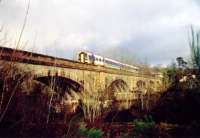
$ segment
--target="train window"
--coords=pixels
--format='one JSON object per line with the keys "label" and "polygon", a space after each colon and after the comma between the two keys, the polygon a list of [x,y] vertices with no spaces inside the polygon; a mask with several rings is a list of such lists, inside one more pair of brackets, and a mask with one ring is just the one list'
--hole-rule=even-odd
{"label": "train window", "polygon": [[93,56],[89,56],[89,60],[93,60]]}

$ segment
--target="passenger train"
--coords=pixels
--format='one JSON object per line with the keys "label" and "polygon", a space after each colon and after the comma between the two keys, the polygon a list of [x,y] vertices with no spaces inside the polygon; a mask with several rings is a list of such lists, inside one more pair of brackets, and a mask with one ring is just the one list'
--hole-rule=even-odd
{"label": "passenger train", "polygon": [[103,66],[117,69],[125,70],[134,71],[138,71],[139,69],[139,67],[131,65],[130,65],[123,63],[107,58],[101,56],[88,52],[82,52],[84,51],[80,52],[78,55],[78,58],[79,62],[84,63],[91,64],[99,66]]}

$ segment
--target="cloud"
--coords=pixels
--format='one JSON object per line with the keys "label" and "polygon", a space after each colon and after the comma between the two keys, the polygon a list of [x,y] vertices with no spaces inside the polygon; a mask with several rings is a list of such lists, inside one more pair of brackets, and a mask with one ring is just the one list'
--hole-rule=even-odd
{"label": "cloud", "polygon": [[[172,0],[125,0],[100,0],[41,0],[31,0],[31,4],[28,21],[23,37],[24,41],[28,40],[28,46],[24,49],[30,49],[35,42],[35,51],[38,52],[66,58],[74,58],[75,53],[80,50],[89,50],[112,58],[129,62],[132,60],[146,60],[152,64],[165,64],[170,62],[174,58],[181,56],[187,57],[189,55],[188,38],[188,31],[191,24],[198,26],[200,25],[199,5],[196,0],[180,0],[176,1]],[[0,5],[0,24],[6,24],[6,27],[11,37],[17,38],[24,18],[27,1],[25,0],[5,0]]]}

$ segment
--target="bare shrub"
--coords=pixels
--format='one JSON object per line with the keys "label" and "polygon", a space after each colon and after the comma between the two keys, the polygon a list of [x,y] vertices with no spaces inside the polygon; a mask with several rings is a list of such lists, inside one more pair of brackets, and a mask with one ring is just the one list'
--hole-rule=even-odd
{"label": "bare shrub", "polygon": [[95,119],[96,119],[101,115],[103,107],[102,94],[102,92],[85,91],[80,95],[82,96],[80,96],[82,103],[82,107],[85,119],[92,123],[94,123]]}
{"label": "bare shrub", "polygon": [[0,74],[1,82],[1,95],[0,99],[1,103],[0,108],[1,115],[0,118],[0,122],[2,121],[7,111],[9,105],[12,100],[12,99],[20,85],[24,80],[32,78],[30,73],[26,73],[22,70],[17,67],[15,63],[9,63],[1,62]]}
{"label": "bare shrub", "polygon": [[[1,88],[0,95],[1,110],[0,115],[0,131],[5,133],[5,135],[10,136],[17,136],[15,135],[24,136],[32,136],[47,135],[40,133],[36,133],[36,131],[40,132],[45,128],[50,121],[52,117],[55,105],[59,103],[55,97],[56,93],[52,88],[41,83],[35,80],[33,75],[29,72],[24,72],[22,68],[20,68],[16,63],[1,62],[0,73],[0,84]],[[54,87],[53,82],[52,80],[52,87]],[[48,129],[43,132],[48,132]]]}

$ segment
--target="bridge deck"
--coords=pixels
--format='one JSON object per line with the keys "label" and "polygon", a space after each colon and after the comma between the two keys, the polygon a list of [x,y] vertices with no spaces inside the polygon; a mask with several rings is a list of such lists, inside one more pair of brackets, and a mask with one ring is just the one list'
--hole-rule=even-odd
{"label": "bridge deck", "polygon": [[119,74],[137,76],[141,76],[141,74],[144,78],[145,76],[149,78],[150,77],[156,77],[153,75],[147,74],[143,74],[140,72],[134,72],[123,70],[116,69],[100,66],[98,66],[90,64],[84,64],[77,61],[55,57],[41,54],[29,52],[28,51],[18,50],[10,48],[2,47],[0,45],[0,60],[2,60],[16,62],[31,64],[49,66],[53,66],[58,67],[75,69],[92,71],[103,72],[114,74]]}

